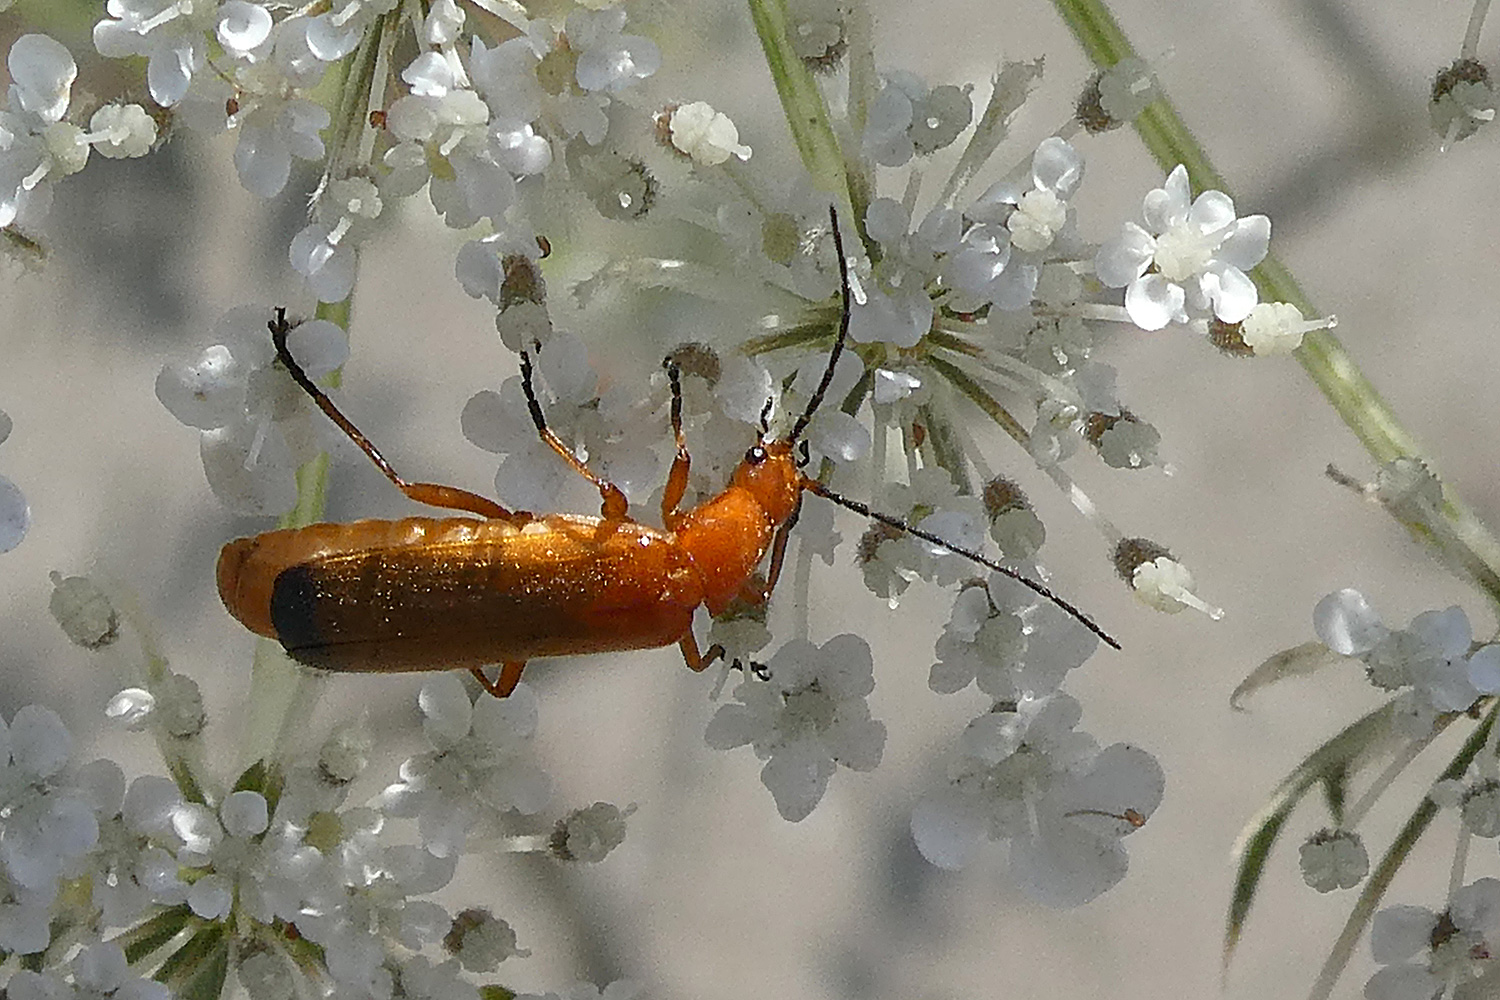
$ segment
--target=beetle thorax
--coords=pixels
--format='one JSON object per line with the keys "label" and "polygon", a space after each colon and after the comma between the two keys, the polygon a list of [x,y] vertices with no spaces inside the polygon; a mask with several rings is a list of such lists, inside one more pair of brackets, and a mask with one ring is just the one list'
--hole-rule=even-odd
{"label": "beetle thorax", "polygon": [[793,444],[779,440],[760,445],[761,461],[755,463],[749,456],[735,469],[730,486],[745,490],[754,498],[773,525],[780,525],[789,519],[796,508],[801,491],[802,474],[793,455]]}

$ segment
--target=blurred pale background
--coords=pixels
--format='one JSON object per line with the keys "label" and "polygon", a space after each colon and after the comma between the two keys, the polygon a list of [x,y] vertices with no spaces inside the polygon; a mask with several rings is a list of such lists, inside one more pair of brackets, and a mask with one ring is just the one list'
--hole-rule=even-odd
{"label": "blurred pale background", "polygon": [[[1098,656],[1069,682],[1100,742],[1133,741],[1156,753],[1169,777],[1166,801],[1145,829],[1130,838],[1131,872],[1123,884],[1081,911],[1044,912],[1005,887],[998,853],[957,876],[929,868],[911,848],[905,817],[949,739],[982,704],[972,695],[938,699],[924,685],[948,596],[914,588],[895,613],[853,586],[848,566],[814,569],[814,638],[858,630],[876,649],[874,712],[890,729],[884,764],[872,775],[839,774],[814,816],[795,827],[780,821],[748,749],[723,755],[704,748],[707,680],[685,672],[675,650],[542,665],[529,673],[543,703],[539,751],[558,780],[557,809],[603,800],[640,803],[627,843],[601,866],[575,870],[508,856],[474,864],[450,902],[481,903],[512,920],[535,956],[506,968],[508,984],[533,991],[581,979],[643,979],[652,997],[1172,997],[1216,994],[1233,837],[1266,792],[1308,750],[1375,702],[1351,670],[1270,690],[1241,715],[1228,710],[1228,692],[1266,654],[1309,639],[1311,605],[1330,589],[1358,585],[1395,624],[1422,610],[1463,603],[1481,636],[1493,630],[1492,614],[1380,513],[1322,476],[1329,461],[1362,478],[1374,470],[1293,361],[1231,362],[1186,334],[1120,335],[1104,350],[1132,407],[1159,428],[1176,475],[1114,473],[1082,455],[1074,473],[1122,529],[1166,543],[1195,570],[1203,596],[1229,611],[1223,622],[1145,611],[1110,574],[1099,539],[1014,449],[995,441],[989,455],[1027,486],[1050,526],[1044,555],[1061,588],[1120,637],[1126,652]],[[195,438],[153,399],[159,366],[200,342],[221,312],[243,302],[307,304],[286,276],[283,246],[301,216],[292,192],[270,213],[235,184],[227,145],[187,141],[146,162],[100,162],[59,186],[50,265],[39,275],[10,270],[0,289],[0,404],[16,422],[0,467],[31,499],[35,525],[21,549],[0,558],[0,713],[37,700],[59,709],[77,732],[95,732],[112,682],[89,655],[67,645],[46,614],[47,570],[106,573],[132,584],[174,664],[204,685],[218,746],[230,748],[253,643],[219,608],[210,571],[220,544],[266,525],[224,514],[206,490]],[[1273,217],[1273,245],[1318,304],[1341,318],[1338,333],[1468,501],[1500,524],[1492,429],[1500,416],[1492,342],[1500,205],[1493,131],[1442,155],[1424,125],[1430,76],[1457,53],[1468,5],[1119,0],[1116,13],[1232,184],[1241,210]],[[405,473],[489,492],[495,462],[461,438],[456,417],[466,398],[512,373],[482,308],[463,296],[450,276],[455,239],[416,206],[365,254],[344,400]],[[1018,121],[1011,163],[1060,123],[1088,67],[1047,4],[877,2],[879,66],[913,70],[934,83],[985,83],[1000,58],[1047,57],[1047,79]],[[1295,874],[1295,842],[1324,819],[1310,808],[1292,823],[1224,990],[1231,998],[1303,995],[1353,898],[1316,896]],[[742,5],[697,4],[667,55],[666,87],[729,112],[758,156],[786,142]],[[1079,203],[1087,236],[1106,237],[1162,177],[1128,130],[1082,144],[1090,165]],[[330,705],[368,705],[381,742],[378,782],[413,750],[415,676],[334,678]],[[342,466],[330,517],[393,516],[409,510],[371,469]],[[1453,838],[1445,817],[1391,898],[1438,906]],[[110,734],[92,750],[154,766],[144,739]],[[1377,816],[1366,833],[1375,854],[1404,812]],[[1356,996],[1371,967],[1364,946],[1339,995]],[[1477,847],[1472,874],[1500,874],[1493,847]],[[1433,771],[1420,768],[1393,800],[1409,805]],[[0,14],[6,45],[21,20]]]}

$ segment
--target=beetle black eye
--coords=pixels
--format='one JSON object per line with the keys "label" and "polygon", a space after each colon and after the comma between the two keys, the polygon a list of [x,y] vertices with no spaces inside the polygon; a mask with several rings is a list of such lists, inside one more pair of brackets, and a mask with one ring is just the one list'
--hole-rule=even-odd
{"label": "beetle black eye", "polygon": [[810,462],[810,449],[807,440],[799,442],[798,452],[799,456],[798,463],[799,468],[807,466]]}
{"label": "beetle black eye", "polygon": [[750,448],[745,455],[745,462],[750,465],[757,466],[764,463],[769,456],[762,445],[757,445]]}

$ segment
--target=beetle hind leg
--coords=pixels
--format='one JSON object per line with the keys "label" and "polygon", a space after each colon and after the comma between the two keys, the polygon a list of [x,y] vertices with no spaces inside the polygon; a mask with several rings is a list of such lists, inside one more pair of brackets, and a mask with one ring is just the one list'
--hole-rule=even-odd
{"label": "beetle hind leg", "polygon": [[490,519],[497,519],[520,523],[530,519],[530,515],[510,511],[494,501],[461,488],[429,483],[411,483],[401,477],[373,444],[311,379],[291,354],[287,344],[287,336],[294,327],[287,321],[284,308],[277,307],[274,321],[268,324],[274,348],[281,363],[296,383],[351,441],[365,453],[389,481],[413,501],[441,508],[465,511]]}

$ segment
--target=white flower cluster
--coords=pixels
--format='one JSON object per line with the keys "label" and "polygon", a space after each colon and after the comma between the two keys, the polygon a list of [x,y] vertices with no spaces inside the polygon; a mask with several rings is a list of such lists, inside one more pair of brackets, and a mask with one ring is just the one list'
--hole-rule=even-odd
{"label": "white flower cluster", "polygon": [[[297,9],[242,0],[205,4],[112,0],[95,34],[101,53],[145,57],[151,97],[184,127],[236,131],[235,165],[244,187],[268,198],[285,189],[297,159],[322,163],[309,221],[290,243],[290,263],[322,302],[346,301],[356,283],[359,244],[378,232],[392,203],[422,191],[449,228],[474,230],[455,256],[455,275],[466,293],[494,302],[501,342],[528,355],[549,429],[635,505],[657,505],[676,443],[667,432],[672,397],[664,374],[632,380],[595,369],[589,343],[564,327],[546,296],[547,238],[575,232],[580,212],[632,236],[628,257],[608,261],[572,291],[581,311],[618,285],[735,303],[741,318],[671,352],[681,372],[681,416],[692,454],[684,509],[722,490],[752,443],[806,414],[802,458],[834,483],[876,484],[876,508],[928,537],[882,523],[861,538],[856,559],[869,587],[893,604],[913,582],[969,583],[988,533],[1015,571],[1040,580],[1043,526],[1026,504],[991,510],[972,485],[988,466],[962,429],[956,401],[966,398],[994,417],[1113,544],[1122,538],[1073,482],[1064,464],[1090,450],[1113,470],[1163,468],[1159,432],[1124,403],[1115,370],[1093,356],[1110,329],[1185,326],[1251,354],[1286,352],[1315,325],[1259,299],[1247,273],[1268,251],[1269,220],[1240,216],[1218,191],[1192,198],[1181,167],[1146,198],[1145,220],[1102,247],[1089,242],[1073,202],[1085,176],[1077,122],[1025,149],[1016,166],[976,195],[968,184],[993,157],[1040,66],[1006,66],[979,115],[973,88],[890,71],[861,96],[863,121],[839,123],[850,213],[839,216],[850,260],[836,260],[823,179],[760,177],[734,123],[705,102],[642,98],[662,53],[617,3],[563,4],[543,18],[497,3],[484,31],[455,1],[344,0]],[[1091,899],[1124,873],[1120,838],[1146,821],[1161,795],[1159,770],[1147,753],[1073,732],[1062,681],[1094,652],[1098,639],[1057,605],[1001,579],[962,591],[932,669],[933,689],[953,693],[974,684],[997,707],[970,728],[943,790],[913,826],[930,857],[952,864],[982,838],[1009,841],[1016,873],[1041,897],[1064,903]],[[748,672],[708,729],[713,747],[752,746],[780,814],[800,820],[818,804],[838,766],[867,771],[880,761],[885,731],[865,704],[874,682],[868,646],[848,635],[816,645],[804,634],[748,663],[769,641],[763,621],[745,612],[714,630]],[[281,514],[296,502],[294,473],[329,430],[274,361],[265,332],[268,309],[228,313],[195,357],[164,367],[156,393],[176,418],[200,431],[208,483],[237,512]],[[482,805],[539,809],[545,787],[488,738],[496,716],[522,712],[525,703],[470,710],[455,682],[426,691],[434,754],[412,761],[381,805],[385,815],[418,817],[425,846],[446,858],[460,851]],[[598,493],[538,437],[520,379],[473,396],[461,416],[464,436],[501,458],[494,485],[500,502],[517,510],[591,509]],[[1186,566],[1149,543],[1122,574],[1144,601],[1166,612],[1199,607]],[[1100,116],[1137,112],[1151,94],[1150,70],[1135,61],[1092,82]],[[344,362],[348,340],[329,323],[297,326],[290,347],[314,379]],[[809,498],[792,562],[832,561],[839,540],[828,506]],[[840,5],[824,5],[799,37],[815,70],[847,43]],[[850,345],[830,374],[829,341],[841,318],[843,263],[850,267]],[[346,83],[336,123],[311,95],[335,66]],[[939,193],[923,190],[929,156],[963,147]],[[1052,837],[1104,861],[1082,868],[1045,847]],[[907,463],[902,483],[883,475],[898,443]],[[1008,728],[988,744],[976,734],[1004,717]],[[695,234],[695,258],[679,257],[682,231]],[[1118,779],[1120,795],[1095,795],[1096,786]],[[146,704],[139,697],[115,707],[129,716]]]}
{"label": "white flower cluster", "polygon": [[947,869],[964,868],[983,839],[1009,843],[1009,876],[1031,897],[1049,906],[1070,907],[1088,902],[1122,880],[1129,862],[1120,840],[1143,826],[1159,804],[1164,790],[1164,776],[1153,756],[1123,743],[1100,749],[1091,736],[1073,730],[1082,713],[1078,701],[1062,693],[996,705],[992,711],[975,718],[961,734],[945,785],[925,796],[912,812],[911,829],[919,850],[930,862]]}
{"label": "white flower cluster", "polygon": [[1500,643],[1475,646],[1469,621],[1460,607],[1418,614],[1406,629],[1389,629],[1359,590],[1346,589],[1325,596],[1314,609],[1314,628],[1319,639],[1332,651],[1364,662],[1370,682],[1382,690],[1398,692],[1395,703],[1398,729],[1410,739],[1422,739],[1431,734],[1434,721],[1442,713],[1467,711],[1481,695],[1500,694]]}
{"label": "white flower cluster", "polygon": [[911,822],[914,839],[926,859],[942,867],[956,869],[968,864],[983,839],[1008,843],[1011,877],[1032,897],[1051,906],[1075,906],[1089,901],[1122,879],[1128,862],[1120,839],[1142,826],[1161,802],[1164,774],[1150,753],[1121,743],[1102,749],[1090,735],[1073,730],[1081,717],[1080,703],[1060,690],[1068,672],[1084,663],[1098,648],[1099,639],[1051,604],[1008,578],[996,574],[987,587],[976,582],[961,589],[950,620],[935,647],[939,660],[932,666],[929,685],[937,693],[956,693],[973,684],[994,703],[959,735],[944,781],[916,806]]}
{"label": "white flower cluster", "polygon": [[94,109],[87,129],[69,120],[72,86],[77,74],[77,64],[64,46],[44,34],[26,34],[14,40],[6,62],[12,81],[5,106],[0,108],[0,227],[16,226],[24,231],[36,228],[51,206],[53,182],[85,168],[92,150],[111,158],[142,156],[153,148],[157,133],[155,122],[139,104],[105,104]]}
{"label": "white flower cluster", "polygon": [[[479,991],[465,973],[491,973],[507,958],[527,955],[508,924],[485,910],[449,911],[425,897],[449,885],[468,831],[482,823],[491,835],[504,830],[508,814],[534,814],[546,804],[551,782],[529,757],[536,701],[523,684],[510,699],[470,703],[456,677],[441,677],[424,686],[419,701],[434,750],[403,763],[402,778],[367,806],[347,802],[349,783],[361,772],[371,740],[358,724],[334,731],[315,761],[290,764],[276,779],[259,763],[213,804],[185,795],[171,779],[148,775],[129,781],[111,760],[71,767],[71,738],[54,712],[34,706],[23,707],[0,732],[0,949],[36,958],[7,983],[12,994],[42,1000],[74,994],[164,1000],[185,987],[208,956],[229,954],[228,931],[254,946],[237,965],[237,976],[253,999],[304,993],[383,1000],[398,996],[477,1000]],[[623,813],[599,802],[565,820],[567,851],[552,852],[564,860],[595,862],[621,841]],[[391,843],[389,826],[399,816],[417,820],[420,844]],[[634,986],[614,983],[605,996],[633,997]],[[157,967],[156,980],[139,978],[132,968]],[[132,931],[117,941],[102,940],[123,929]]]}

